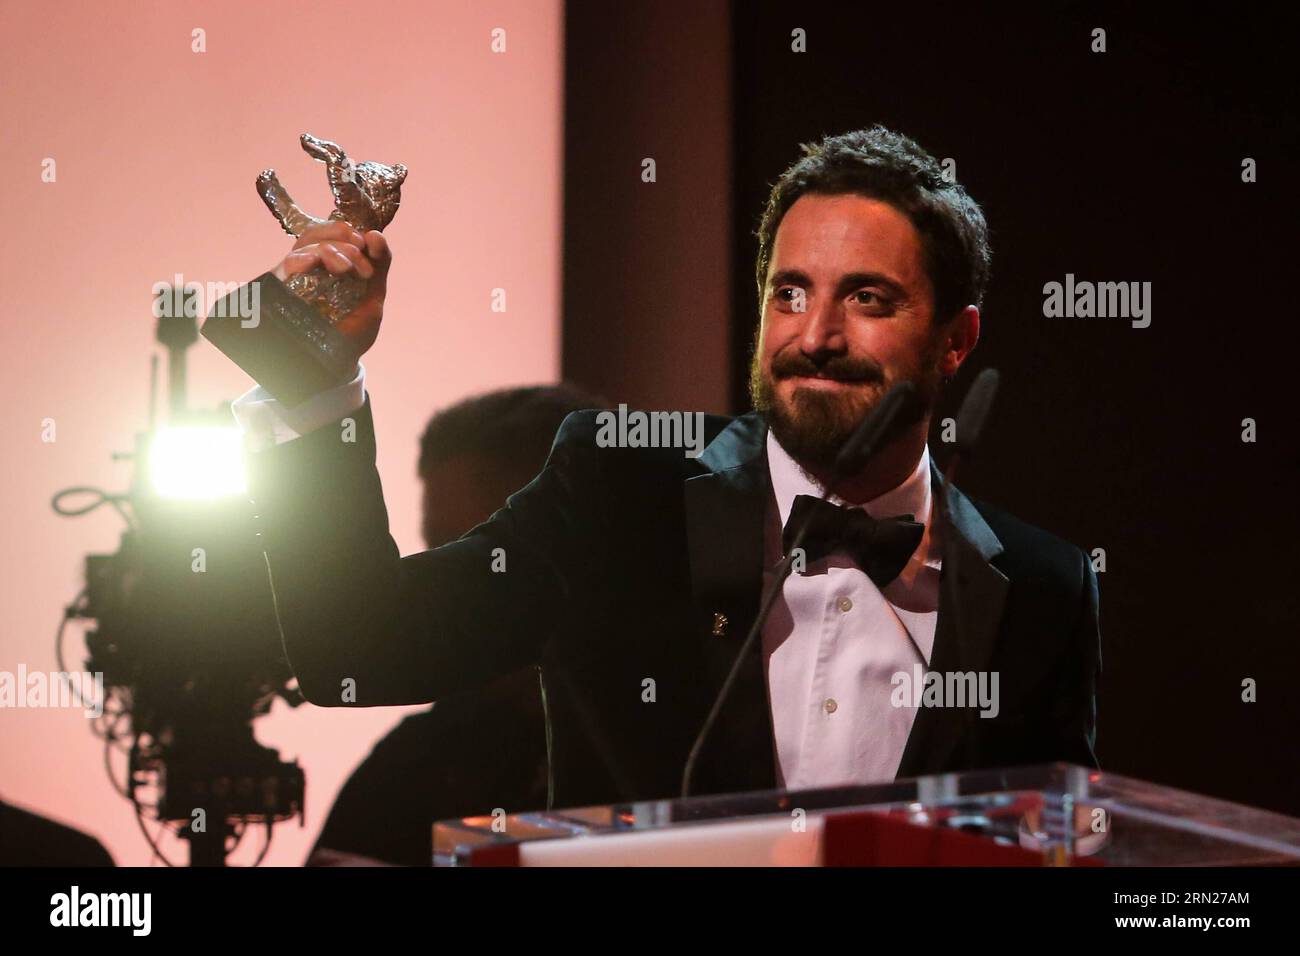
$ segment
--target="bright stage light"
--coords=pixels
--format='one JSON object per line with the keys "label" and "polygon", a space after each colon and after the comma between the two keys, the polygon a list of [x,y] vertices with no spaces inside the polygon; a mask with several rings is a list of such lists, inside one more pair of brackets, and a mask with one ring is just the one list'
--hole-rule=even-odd
{"label": "bright stage light", "polygon": [[149,472],[154,492],[164,498],[214,499],[246,492],[246,478],[241,429],[237,427],[207,426],[180,426],[161,429],[154,437],[150,450]]}

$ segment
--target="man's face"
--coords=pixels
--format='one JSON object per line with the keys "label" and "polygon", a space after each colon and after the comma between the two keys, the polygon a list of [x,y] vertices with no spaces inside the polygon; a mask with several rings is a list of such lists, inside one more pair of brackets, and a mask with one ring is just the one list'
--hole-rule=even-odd
{"label": "man's face", "polygon": [[826,470],[859,423],[895,383],[908,379],[917,386],[918,401],[912,421],[927,416],[936,399],[941,377],[956,370],[945,358],[946,336],[933,322],[934,294],[924,267],[921,239],[905,214],[884,202],[856,195],[806,195],[792,205],[778,227],[764,291],[761,326],[751,369],[751,396],[784,448],[806,467]]}

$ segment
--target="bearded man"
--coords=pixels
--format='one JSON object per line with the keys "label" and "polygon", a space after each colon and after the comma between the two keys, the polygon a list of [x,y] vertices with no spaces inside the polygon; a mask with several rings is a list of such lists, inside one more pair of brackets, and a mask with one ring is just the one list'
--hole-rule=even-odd
{"label": "bearded man", "polygon": [[[761,317],[750,377],[755,411],[732,419],[707,416],[703,454],[662,447],[606,447],[597,441],[598,412],[574,412],[563,422],[543,471],[483,524],[443,547],[401,558],[390,535],[375,460],[372,401],[360,364],[354,381],[289,410],[257,390],[236,402],[236,413],[257,447],[250,486],[259,506],[286,653],[308,700],[326,707],[427,703],[534,664],[541,669],[549,744],[549,805],[570,806],[676,795],[692,745],[734,664],[738,675],[698,755],[694,793],[859,784],[968,768],[1065,761],[1095,766],[1095,686],[1100,664],[1096,576],[1082,550],[946,486],[948,522],[938,522],[941,478],[926,442],[936,397],[976,347],[991,253],[979,205],[913,140],[877,126],[810,144],[773,187],[759,230],[757,273]],[[341,327],[363,352],[377,336],[391,255],[383,235],[332,222],[304,233],[276,271],[280,279],[317,266],[370,278],[369,296]],[[839,449],[892,385],[911,381],[917,399],[883,447],[821,503]],[[753,652],[737,659],[777,565],[803,520],[816,528],[794,573],[785,579]]]}

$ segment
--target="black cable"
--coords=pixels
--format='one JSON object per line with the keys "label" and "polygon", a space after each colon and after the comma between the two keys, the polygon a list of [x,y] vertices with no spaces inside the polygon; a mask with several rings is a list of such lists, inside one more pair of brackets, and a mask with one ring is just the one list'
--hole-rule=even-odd
{"label": "black cable", "polygon": [[[129,529],[135,530],[135,523],[121,505],[130,500],[129,495],[112,494],[94,486],[74,486],[55,493],[51,500],[51,507],[57,514],[67,517],[74,517],[86,514],[105,504],[111,505],[123,519]],[[96,496],[90,503],[81,508],[69,509],[62,506],[60,502],[63,497],[75,494],[88,494]]]}
{"label": "black cable", "polygon": [[274,820],[269,814],[265,822],[266,826],[266,831],[265,840],[261,851],[253,863],[251,867],[259,867],[265,859],[269,851],[273,836]]}
{"label": "black cable", "polygon": [[[162,861],[168,868],[176,868],[175,864],[164,855],[156,838],[149,833],[145,825],[144,808],[138,801],[132,800],[138,825],[153,853],[153,857]],[[160,832],[168,829],[167,824],[163,821],[160,826]]]}

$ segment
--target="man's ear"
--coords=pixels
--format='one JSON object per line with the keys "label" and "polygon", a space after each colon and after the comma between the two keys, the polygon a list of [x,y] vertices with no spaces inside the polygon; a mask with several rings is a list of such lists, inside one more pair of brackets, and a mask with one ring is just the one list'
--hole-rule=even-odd
{"label": "man's ear", "polygon": [[939,367],[940,375],[945,378],[952,378],[978,343],[980,328],[980,316],[978,308],[973,305],[968,305],[950,321],[949,328],[944,332],[945,340]]}

